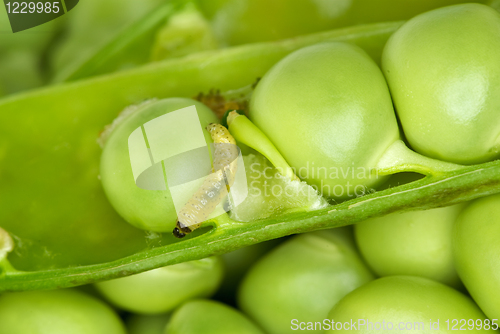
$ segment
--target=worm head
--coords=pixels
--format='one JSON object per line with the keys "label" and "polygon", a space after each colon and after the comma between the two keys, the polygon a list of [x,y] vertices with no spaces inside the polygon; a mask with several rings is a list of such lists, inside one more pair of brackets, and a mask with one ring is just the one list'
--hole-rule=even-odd
{"label": "worm head", "polygon": [[192,230],[187,226],[181,222],[182,221],[177,220],[176,226],[173,231],[173,235],[177,238],[182,238],[186,236],[186,234],[188,234],[192,232]]}

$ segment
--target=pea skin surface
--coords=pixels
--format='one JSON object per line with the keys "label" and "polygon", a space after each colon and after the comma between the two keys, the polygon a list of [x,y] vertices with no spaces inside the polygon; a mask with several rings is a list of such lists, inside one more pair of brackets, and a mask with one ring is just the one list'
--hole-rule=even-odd
{"label": "pea skin surface", "polygon": [[382,66],[405,134],[410,144],[417,152],[434,158],[461,164],[475,164],[497,159],[500,154],[500,14],[490,7],[478,4],[465,4],[442,8],[419,15],[406,23],[390,38],[383,51]]}
{"label": "pea skin surface", "polygon": [[461,213],[454,227],[453,240],[453,247],[457,270],[467,289],[473,298],[490,319],[500,319],[500,271],[499,267],[500,255],[500,195],[495,195],[474,201]]}
{"label": "pea skin surface", "polygon": [[[421,326],[404,332],[428,334],[455,333],[452,329],[451,319],[471,319],[483,322],[487,319],[483,313],[470,298],[447,286],[425,278],[410,276],[390,276],[375,280],[357,289],[345,297],[337,304],[333,308],[328,315],[328,319],[333,319],[337,322],[344,323],[364,319],[373,323],[391,323],[395,326],[392,331],[384,331],[379,328],[367,326],[357,327],[357,332],[347,327],[334,332],[349,333],[353,332],[365,334],[388,333],[396,330],[400,323],[409,323],[413,326]],[[491,333],[491,330],[479,329],[475,329],[466,331],[469,333]],[[436,327],[430,328],[430,319],[434,322],[439,321],[439,329]],[[450,320],[450,328],[447,327],[446,320]],[[325,330],[325,333],[331,333],[331,330]]]}
{"label": "pea skin surface", "polygon": [[301,321],[323,321],[332,306],[348,293],[374,279],[373,275],[363,262],[355,247],[350,228],[339,228],[332,230],[298,235],[282,244],[266,255],[253,266],[241,284],[239,295],[239,306],[247,314],[269,334],[295,333],[289,323],[294,319]]}
{"label": "pea skin surface", "polygon": [[94,298],[74,290],[56,290],[52,291],[36,291],[13,293],[8,293],[0,296],[0,333],[11,334],[27,334],[31,333],[42,334],[126,334],[125,329],[118,316],[109,306]]}
{"label": "pea skin surface", "polygon": [[186,303],[176,310],[172,315],[171,320],[165,329],[164,334],[237,334],[263,334],[263,332],[244,315],[231,307],[215,301],[207,300],[194,300]]}
{"label": "pea skin surface", "polygon": [[326,197],[346,198],[354,195],[354,190],[366,187],[374,187],[384,181],[386,177],[370,175],[370,172],[388,147],[399,139],[399,132],[388,88],[381,71],[372,59],[361,49],[353,45],[332,42],[319,44],[301,49],[289,55],[273,67],[262,79],[257,86],[250,103],[250,119],[266,134],[290,165],[295,168],[298,176],[318,189]]}
{"label": "pea skin surface", "polygon": [[361,253],[368,264],[379,276],[402,275],[411,275],[424,277],[432,279],[455,288],[462,288],[461,283],[455,268],[452,250],[452,229],[456,219],[464,205],[456,205],[448,207],[421,211],[415,211],[391,214],[383,217],[370,219],[355,225],[355,232],[357,243]]}
{"label": "pea skin surface", "polygon": [[[128,222],[138,228],[160,232],[171,232],[175,226],[177,215],[169,190],[149,190],[141,189],[135,184],[129,156],[128,137],[134,130],[150,120],[170,112],[183,108],[195,105],[201,123],[202,129],[212,122],[217,122],[216,116],[208,107],[201,103],[190,99],[180,98],[171,98],[162,100],[151,102],[140,107],[116,126],[105,143],[101,159],[100,169],[101,179],[106,195],[116,211]],[[210,135],[205,131],[203,132],[207,144],[211,143]]]}
{"label": "pea skin surface", "polygon": [[185,301],[193,298],[210,297],[217,289],[222,279],[223,274],[222,261],[217,256],[160,268],[127,277],[96,283],[97,288],[107,300],[121,309],[140,314],[158,314],[171,311]]}

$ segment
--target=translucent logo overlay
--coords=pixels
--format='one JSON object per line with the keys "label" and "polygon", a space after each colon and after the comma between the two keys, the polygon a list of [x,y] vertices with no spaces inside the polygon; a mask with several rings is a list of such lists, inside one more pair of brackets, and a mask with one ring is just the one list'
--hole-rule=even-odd
{"label": "translucent logo overlay", "polygon": [[[151,120],[134,130],[128,139],[129,154],[134,180],[138,187],[147,190],[164,190],[169,189],[177,215],[188,204],[198,205],[203,210],[210,210],[201,213],[200,217],[209,217],[205,220],[217,217],[242,203],[248,195],[247,183],[245,169],[241,151],[237,148],[237,156],[230,163],[233,168],[224,168],[223,173],[218,173],[223,185],[222,190],[216,189],[224,192],[223,199],[213,208],[197,203],[199,199],[192,197],[204,184],[205,179],[210,175],[216,174],[212,167],[212,158],[225,152],[215,151],[222,149],[220,144],[207,144],[205,137],[206,130],[202,128],[195,106],[185,108],[170,112]],[[211,189],[202,189],[209,193]],[[231,175],[226,175],[231,171]]]}
{"label": "translucent logo overlay", "polygon": [[55,19],[65,14],[74,8],[78,4],[79,0],[38,0],[26,1],[4,0],[4,5],[12,30],[14,33],[35,27]]}

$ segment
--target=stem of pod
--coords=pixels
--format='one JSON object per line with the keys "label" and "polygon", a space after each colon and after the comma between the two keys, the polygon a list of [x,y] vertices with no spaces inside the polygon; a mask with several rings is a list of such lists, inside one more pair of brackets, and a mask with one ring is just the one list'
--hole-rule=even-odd
{"label": "stem of pod", "polygon": [[292,180],[300,181],[299,179],[295,174],[293,170],[286,161],[281,154],[272,143],[266,135],[245,116],[239,114],[235,111],[231,111],[228,115],[227,120],[228,128],[230,132],[236,140],[254,149],[266,157],[278,170],[281,173]]}
{"label": "stem of pod", "polygon": [[421,174],[434,176],[461,169],[465,167],[465,166],[438,160],[426,157],[415,152],[408,148],[402,140],[398,140],[389,146],[380,159],[377,164],[376,169],[379,175],[390,175],[402,172],[415,172]]}

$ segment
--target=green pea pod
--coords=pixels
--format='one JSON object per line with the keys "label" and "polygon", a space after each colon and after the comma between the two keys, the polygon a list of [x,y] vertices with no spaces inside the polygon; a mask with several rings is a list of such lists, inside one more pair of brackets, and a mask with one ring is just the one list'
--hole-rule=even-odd
{"label": "green pea pod", "polygon": [[[51,76],[53,81],[57,82],[83,75],[95,74],[100,71],[122,69],[148,59],[150,46],[154,38],[154,28],[158,29],[170,13],[171,5],[162,0],[144,0],[139,2],[132,0],[110,0],[106,1],[94,0],[80,1],[77,9],[67,14],[68,20],[64,35],[53,47],[50,54]],[[124,52],[118,56],[117,52]]]}
{"label": "green pea pod", "polygon": [[[125,223],[107,201],[98,178],[100,149],[96,142],[99,132],[127,106],[150,98],[189,97],[215,87],[225,91],[250,85],[287,54],[305,46],[328,40],[346,41],[359,45],[378,61],[385,41],[402,23],[385,23],[356,27],[304,36],[284,41],[251,45],[204,53],[187,58],[165,61],[128,71],[44,89],[7,98],[0,102],[0,223],[16,243],[14,249],[1,265],[0,291],[25,290],[74,286],[134,274],[164,266],[203,258],[232,251],[253,244],[287,235],[350,224],[396,211],[448,205],[500,192],[500,167],[497,161],[431,177],[313,212],[296,212],[257,221],[250,224],[235,223],[223,215],[218,221],[219,227],[201,236],[179,242],[169,235],[141,231]],[[215,226],[215,220],[206,224]]]}
{"label": "green pea pod", "polygon": [[86,58],[82,57],[80,61],[60,72],[53,78],[53,82],[73,81],[84,78],[101,74],[114,72],[120,70],[147,63],[150,59],[150,47],[153,43],[157,31],[176,10],[177,6],[171,3],[160,6],[144,17],[122,31],[109,42],[93,53],[89,53]]}
{"label": "green pea pod", "polygon": [[173,334],[196,334],[200,333],[209,334],[263,334],[261,330],[240,312],[230,307],[215,301],[203,300],[197,300],[188,302],[178,309],[172,316],[171,320],[167,326],[164,333]]}

